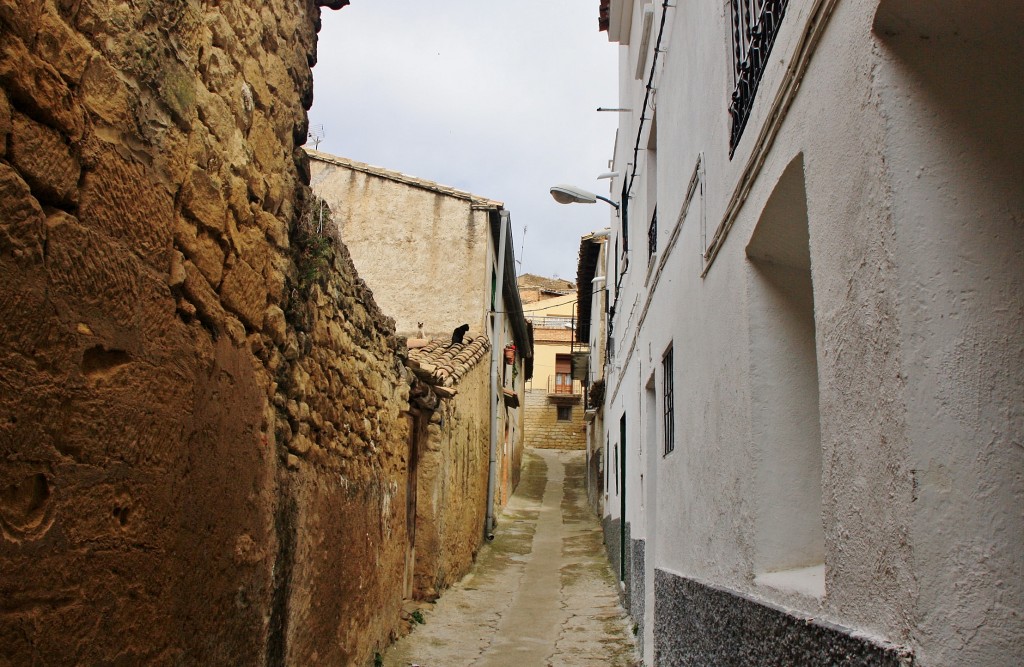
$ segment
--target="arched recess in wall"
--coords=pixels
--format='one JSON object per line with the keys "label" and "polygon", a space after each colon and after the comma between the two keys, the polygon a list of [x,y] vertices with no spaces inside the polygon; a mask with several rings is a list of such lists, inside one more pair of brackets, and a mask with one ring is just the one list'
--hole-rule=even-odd
{"label": "arched recess in wall", "polygon": [[814,306],[803,154],[793,159],[782,174],[763,209],[746,250],[748,261],[748,301],[752,432],[758,465],[754,475],[756,500],[756,543],[754,569],[760,583],[775,585],[771,575],[781,571],[803,570],[797,585],[786,586],[819,598],[824,592],[824,543],[821,482],[822,463]]}
{"label": "arched recess in wall", "polygon": [[[880,81],[887,110],[897,116],[889,119],[890,126],[901,124],[903,117],[929,126],[928,131],[939,134],[933,143],[945,145],[950,153],[929,157],[976,161],[994,176],[1019,176],[1024,168],[1020,155],[1024,147],[1024,125],[1018,120],[1024,100],[1024,38],[1019,27],[1024,23],[1024,4],[1017,0],[987,0],[980,2],[945,0],[923,3],[916,0],[881,0],[876,12],[873,29],[894,70]],[[961,148],[961,155],[951,154],[954,148]]]}

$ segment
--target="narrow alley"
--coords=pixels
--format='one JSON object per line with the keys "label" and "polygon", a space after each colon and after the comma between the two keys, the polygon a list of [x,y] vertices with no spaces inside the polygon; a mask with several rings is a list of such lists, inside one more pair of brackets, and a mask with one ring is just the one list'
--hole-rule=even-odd
{"label": "narrow alley", "polygon": [[627,666],[639,664],[629,620],[618,602],[616,584],[604,553],[600,525],[587,506],[584,485],[584,451],[528,449],[524,455],[522,481],[498,521],[495,540],[482,548],[473,570],[435,603],[421,610],[424,623],[389,649],[383,657],[387,667],[435,667],[445,666],[608,665]]}

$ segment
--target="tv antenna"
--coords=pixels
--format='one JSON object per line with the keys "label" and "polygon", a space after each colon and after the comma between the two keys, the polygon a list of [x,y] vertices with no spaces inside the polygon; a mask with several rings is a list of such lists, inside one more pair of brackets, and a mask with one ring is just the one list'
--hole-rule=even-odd
{"label": "tv antenna", "polygon": [[528,226],[524,225],[521,240],[520,252],[520,256],[516,263],[522,268],[523,259],[525,252],[525,240],[527,228]]}
{"label": "tv antenna", "polygon": [[314,149],[318,150],[319,143],[325,138],[325,132],[323,124],[318,124],[314,125],[311,125],[307,134],[307,139],[312,140],[314,145]]}

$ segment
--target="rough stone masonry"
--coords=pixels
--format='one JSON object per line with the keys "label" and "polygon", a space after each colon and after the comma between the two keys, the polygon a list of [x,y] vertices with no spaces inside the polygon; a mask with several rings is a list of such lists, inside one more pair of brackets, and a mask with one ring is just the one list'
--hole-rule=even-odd
{"label": "rough stone masonry", "polygon": [[0,664],[360,664],[387,641],[399,616],[405,552],[405,472],[408,384],[400,359],[404,346],[357,277],[345,251],[322,238],[309,220],[308,167],[299,146],[306,138],[320,5],[340,8],[346,1],[228,0],[0,0],[0,415]]}

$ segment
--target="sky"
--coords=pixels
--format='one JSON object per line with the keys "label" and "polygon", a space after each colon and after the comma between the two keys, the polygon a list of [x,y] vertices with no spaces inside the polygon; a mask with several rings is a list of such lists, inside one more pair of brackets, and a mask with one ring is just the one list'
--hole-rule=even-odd
{"label": "sky", "polygon": [[339,11],[323,10],[314,77],[314,102],[309,114],[311,132],[321,137],[319,150],[432,181],[504,203],[511,215],[517,272],[575,280],[580,236],[609,226],[611,208],[604,203],[559,205],[548,194],[551,185],[567,183],[608,197],[608,181],[595,178],[609,169],[617,120],[615,112],[596,112],[597,107],[617,107],[617,48],[598,27],[599,0],[432,0],[356,0]]}

